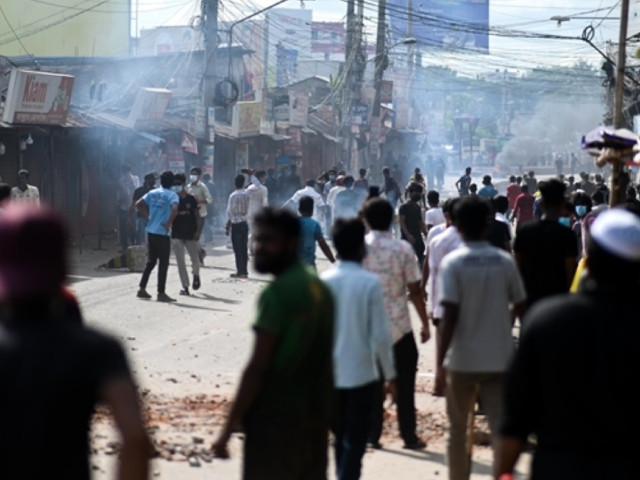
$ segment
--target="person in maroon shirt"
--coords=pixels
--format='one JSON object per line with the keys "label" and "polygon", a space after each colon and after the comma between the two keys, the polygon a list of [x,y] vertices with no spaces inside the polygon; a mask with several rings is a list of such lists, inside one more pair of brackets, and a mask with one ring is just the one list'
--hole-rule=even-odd
{"label": "person in maroon shirt", "polygon": [[529,193],[528,185],[527,184],[521,186],[522,193],[516,198],[511,218],[513,223],[514,219],[520,225],[534,219],[534,209],[535,197]]}
{"label": "person in maroon shirt", "polygon": [[507,217],[509,217],[514,208],[516,199],[522,192],[520,185],[518,185],[517,180],[515,176],[511,176],[509,179],[510,183],[506,188],[506,194],[508,201],[508,206]]}

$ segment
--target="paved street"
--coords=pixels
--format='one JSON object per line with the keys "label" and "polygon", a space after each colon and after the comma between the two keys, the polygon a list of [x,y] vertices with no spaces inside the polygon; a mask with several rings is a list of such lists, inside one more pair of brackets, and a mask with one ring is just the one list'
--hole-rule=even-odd
{"label": "paved street", "polygon": [[[257,296],[269,279],[252,273],[248,280],[231,280],[228,275],[234,271],[232,250],[226,248],[226,239],[218,236],[214,246],[209,246],[204,268],[201,273],[202,288],[192,297],[177,297],[180,287],[174,262],[170,266],[167,293],[179,299],[174,305],[141,300],[135,297],[140,274],[123,271],[97,271],[96,267],[115,255],[115,239],[103,243],[111,249],[101,251],[91,250],[92,241],[87,241],[83,253],[72,252],[73,267],[72,286],[80,301],[88,324],[111,333],[121,340],[129,356],[145,402],[149,425],[161,456],[153,461],[153,471],[156,478],[213,479],[240,479],[241,463],[241,435],[235,436],[231,444],[232,459],[228,461],[214,460],[209,463],[208,451],[251,348],[252,337],[250,326]],[[444,436],[445,426],[444,401],[430,396],[434,362],[433,340],[420,347],[419,382],[418,389],[419,431],[430,442],[426,452],[410,452],[402,449],[400,439],[388,434],[396,431],[393,415],[387,422],[383,451],[369,451],[364,460],[364,479],[410,479],[420,472],[421,478],[443,478],[446,473],[444,457]],[[117,453],[117,442],[107,416],[99,412],[92,436],[95,455],[92,460],[95,478],[100,480],[113,477],[113,463]],[[475,447],[474,479],[490,479],[490,453],[487,447]],[[153,275],[148,292],[155,292],[155,279]],[[328,268],[328,262],[319,260],[320,269]],[[483,419],[479,419],[478,428],[486,430]],[[190,466],[187,456],[198,466]]]}

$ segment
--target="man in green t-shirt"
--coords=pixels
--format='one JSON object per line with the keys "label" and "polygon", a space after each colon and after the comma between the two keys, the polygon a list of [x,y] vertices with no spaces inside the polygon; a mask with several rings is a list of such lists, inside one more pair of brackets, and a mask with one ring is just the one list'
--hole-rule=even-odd
{"label": "man in green t-shirt", "polygon": [[256,333],[256,342],[252,356],[247,366],[226,424],[214,446],[216,457],[228,458],[227,443],[235,427],[241,422],[246,436],[244,443],[244,479],[283,480],[304,478],[311,480],[326,479],[329,417],[332,397],[332,353],[334,310],[332,297],[328,289],[311,270],[301,264],[298,259],[298,246],[300,231],[298,219],[288,212],[267,208],[254,217],[254,261],[257,272],[274,274],[276,278],[264,291],[259,300],[257,318],[253,327]]}

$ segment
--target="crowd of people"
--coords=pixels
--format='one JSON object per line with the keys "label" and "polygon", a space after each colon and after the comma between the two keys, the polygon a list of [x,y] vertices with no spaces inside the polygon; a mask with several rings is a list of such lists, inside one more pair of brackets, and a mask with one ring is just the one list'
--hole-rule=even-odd
{"label": "crowd of people", "polygon": [[[533,434],[536,442],[531,479],[637,479],[633,453],[639,445],[632,384],[640,364],[634,296],[640,286],[640,213],[636,191],[629,190],[626,204],[608,208],[609,189],[602,177],[583,175],[578,183],[565,178],[536,179],[534,171],[511,179],[504,195],[499,193],[489,175],[482,178],[482,188],[475,190],[471,168],[455,183],[460,194],[443,200],[416,169],[403,192],[389,167],[383,170],[384,184],[369,185],[366,169],[358,172],[358,179],[335,169],[290,190],[284,198],[271,197],[268,172],[247,169],[238,175],[227,205],[226,232],[231,238],[236,264],[235,278],[247,278],[250,254],[257,272],[275,276],[260,295],[254,327],[256,340],[227,419],[212,447],[216,457],[227,458],[230,435],[240,426],[244,432],[243,479],[326,479],[330,431],[338,480],[360,479],[365,449],[381,449],[385,397],[390,396],[397,408],[398,434],[407,450],[423,450],[427,445],[418,432],[415,398],[419,352],[416,344],[434,338],[436,371],[432,394],[445,397],[449,425],[447,460],[449,480],[469,479],[472,465],[470,427],[477,405],[489,422],[496,480],[512,479],[516,463]],[[16,206],[4,207],[0,216],[0,380],[6,388],[0,400],[0,478],[44,478],[51,470],[65,478],[89,478],[87,430],[93,408],[101,400],[110,406],[123,438],[120,478],[147,478],[149,447],[130,369],[118,343],[84,326],[76,303],[64,286],[67,269],[65,250],[66,232],[61,220],[52,211]],[[157,189],[154,175],[146,176],[142,192],[127,185],[147,237],[148,260],[137,296],[148,300],[147,284],[158,263],[158,301],[174,301],[164,292],[171,248],[176,255],[183,296],[199,288],[200,239],[207,214],[207,190],[196,167],[186,174],[163,172]],[[318,275],[315,255],[316,245],[333,265]],[[415,333],[408,304],[412,304],[421,326]],[[192,278],[186,272],[185,251],[191,256]],[[64,432],[66,441],[51,441],[51,433]],[[42,459],[34,463],[29,455],[35,448]]]}
{"label": "crowd of people", "polygon": [[[447,459],[450,480],[469,479],[471,471],[470,422],[477,406],[488,418],[495,457],[495,479],[512,478],[516,461],[532,434],[537,442],[532,479],[589,478],[635,478],[637,469],[628,453],[638,422],[622,420],[633,411],[626,397],[613,425],[608,418],[610,410],[595,406],[597,400],[613,407],[626,390],[633,371],[637,371],[640,349],[626,336],[634,331],[632,291],[640,286],[640,214],[635,196],[622,206],[607,208],[608,189],[602,177],[583,175],[578,183],[558,178],[538,180],[533,172],[511,180],[504,195],[499,193],[488,174],[482,178],[482,189],[474,188],[471,167],[456,183],[460,194],[441,202],[439,191],[428,190],[418,168],[403,191],[389,169],[383,169],[384,184],[353,198],[348,215],[336,214],[335,201],[331,208],[333,253],[315,217],[336,186],[320,189],[312,179],[283,205],[298,204],[300,217],[285,208],[269,207],[255,217],[254,251],[256,271],[276,276],[261,296],[255,325],[256,343],[226,424],[213,448],[219,457],[228,457],[227,441],[241,422],[245,433],[244,478],[326,478],[328,430],[333,431],[337,478],[359,479],[365,447],[380,448],[384,394],[391,395],[396,403],[399,434],[406,449],[423,449],[427,445],[416,433],[415,389],[418,351],[407,304],[412,303],[421,323],[420,340],[425,343],[435,331],[437,371],[432,394],[445,397],[449,427]],[[317,277],[313,268],[304,270],[300,263],[315,267],[315,242],[334,265]],[[593,443],[589,428],[603,434],[609,445],[601,451]],[[608,310],[616,313],[614,324],[599,325],[596,319],[605,320]],[[308,371],[315,371],[313,385],[308,384]],[[585,325],[570,310],[580,311]],[[337,196],[354,188],[348,183]],[[274,397],[287,399],[276,407]]]}

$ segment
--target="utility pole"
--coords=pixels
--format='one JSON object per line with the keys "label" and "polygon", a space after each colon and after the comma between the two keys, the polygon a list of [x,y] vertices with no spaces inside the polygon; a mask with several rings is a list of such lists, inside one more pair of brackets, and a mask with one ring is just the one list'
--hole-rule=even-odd
{"label": "utility pole", "polygon": [[[622,0],[620,30],[615,94],[614,115],[614,129],[623,128],[624,96],[626,58],[626,44],[629,13],[629,0]],[[626,190],[629,182],[629,178],[622,157],[612,161],[612,185],[610,199],[610,205],[613,206],[623,203],[626,196]]]}
{"label": "utility pole", "polygon": [[[374,100],[372,108],[372,123],[377,121],[380,126],[381,102],[381,94],[382,82],[387,59],[385,51],[386,27],[386,0],[378,0],[378,17],[376,45],[375,67],[374,78]],[[374,171],[374,175],[378,176],[380,168],[380,159],[381,155],[379,143],[379,129],[378,132],[378,138],[371,138],[371,141],[376,143],[376,147],[372,150],[375,154],[372,159],[371,165]]]}
{"label": "utility pole", "polygon": [[216,52],[218,44],[218,0],[202,0],[201,6],[202,20],[202,27],[204,38],[203,75],[202,96],[202,101],[205,108],[213,107],[217,77],[217,71]]}
{"label": "utility pole", "polygon": [[[355,10],[355,0],[347,0],[347,24],[345,52],[344,73],[344,83],[342,89],[342,96],[341,121],[343,143],[342,152],[342,163],[346,165],[350,165],[350,159],[352,144],[352,139],[350,113],[353,95],[355,70],[354,65],[357,54],[354,49],[357,46],[354,40],[356,19]],[[345,119],[349,119],[348,123]]]}

